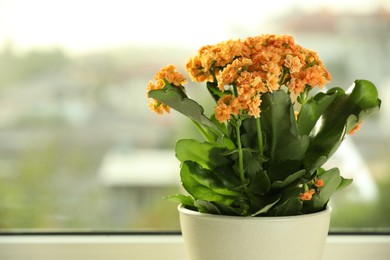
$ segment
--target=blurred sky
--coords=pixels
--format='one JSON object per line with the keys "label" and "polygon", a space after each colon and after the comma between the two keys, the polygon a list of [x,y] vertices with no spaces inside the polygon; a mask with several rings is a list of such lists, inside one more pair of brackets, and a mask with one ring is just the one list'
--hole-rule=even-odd
{"label": "blurred sky", "polygon": [[273,33],[260,26],[267,20],[292,10],[317,11],[322,8],[335,12],[351,12],[355,13],[372,12],[381,5],[390,11],[390,0],[309,0],[237,1],[226,0],[222,1],[200,0],[195,1],[175,0],[154,1],[150,0],[135,1],[113,0],[0,0],[0,47],[10,41],[15,48],[21,50],[32,47],[60,47],[72,52],[82,52],[131,44],[136,45],[192,45],[196,46],[215,43],[230,38],[235,38],[234,30],[242,29],[252,35],[266,33]]}

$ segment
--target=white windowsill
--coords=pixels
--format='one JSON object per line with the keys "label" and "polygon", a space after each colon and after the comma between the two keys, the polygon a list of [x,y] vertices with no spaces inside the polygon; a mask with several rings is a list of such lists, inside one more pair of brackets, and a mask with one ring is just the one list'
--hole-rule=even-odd
{"label": "white windowsill", "polygon": [[[182,260],[186,259],[182,237],[179,235],[6,235],[0,237],[0,259],[5,260],[53,260],[51,259],[62,260],[68,259],[77,260],[104,260],[108,259],[113,260],[129,259],[152,260]],[[341,259],[366,260],[374,259],[379,260],[386,260],[390,259],[390,236],[380,235],[376,236],[366,235],[329,235],[324,256],[324,260],[337,260]],[[304,243],[304,237],[301,242]]]}

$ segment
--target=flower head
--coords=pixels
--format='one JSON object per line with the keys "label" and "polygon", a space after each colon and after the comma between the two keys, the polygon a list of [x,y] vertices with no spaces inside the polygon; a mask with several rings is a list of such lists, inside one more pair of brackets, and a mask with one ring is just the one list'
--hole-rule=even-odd
{"label": "flower head", "polygon": [[184,76],[177,71],[175,65],[169,65],[164,67],[154,75],[155,83],[150,81],[147,86],[148,105],[150,109],[160,115],[165,113],[169,113],[171,109],[167,105],[162,103],[155,99],[148,97],[149,91],[163,89],[166,84],[171,84],[175,86],[180,87],[187,82]]}
{"label": "flower head", "polygon": [[161,70],[156,73],[154,78],[156,81],[163,80],[165,79],[167,82],[176,86],[180,86],[187,83],[187,81],[185,77],[177,71],[176,67],[173,65],[170,65],[163,67]]}
{"label": "flower head", "polygon": [[299,199],[303,201],[307,201],[312,199],[312,195],[316,192],[315,191],[314,189],[311,189],[307,191],[303,193],[302,192],[299,196]]}
{"label": "flower head", "polygon": [[294,56],[289,54],[290,55],[286,55],[286,57],[284,61],[284,64],[288,69],[289,67],[290,73],[294,73],[299,72],[303,65],[300,60],[298,56]]}
{"label": "flower head", "polygon": [[239,109],[239,107],[237,103],[234,99],[232,95],[226,95],[219,99],[217,103],[217,104],[214,109],[216,119],[220,122],[224,122],[230,119],[232,113],[237,113]]}
{"label": "flower head", "polygon": [[324,181],[321,179],[317,179],[314,184],[316,187],[323,187],[324,185]]}
{"label": "flower head", "polygon": [[[256,117],[260,117],[260,108],[254,107],[261,104],[261,98],[260,93],[271,92],[278,90],[284,85],[294,94],[298,94],[304,91],[308,85],[312,88],[316,86],[321,87],[331,80],[330,74],[319,59],[317,54],[296,44],[291,36],[285,35],[274,35],[266,34],[261,36],[251,37],[244,40],[232,40],[226,41],[213,45],[208,45],[199,49],[198,54],[190,59],[187,64],[186,68],[190,75],[192,80],[199,82],[216,82],[219,90],[223,92],[230,88],[235,89],[236,97],[240,104],[241,112]],[[231,117],[227,115],[230,110],[221,103],[217,104],[215,110],[218,111],[218,118],[227,120]]]}

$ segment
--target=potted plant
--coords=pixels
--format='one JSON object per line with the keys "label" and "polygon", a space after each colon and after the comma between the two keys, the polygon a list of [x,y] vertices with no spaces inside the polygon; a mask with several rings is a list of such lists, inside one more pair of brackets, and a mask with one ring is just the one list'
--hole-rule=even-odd
{"label": "potted plant", "polygon": [[365,117],[379,109],[381,102],[374,84],[366,80],[357,80],[347,92],[336,86],[325,91],[319,90],[331,81],[331,76],[315,52],[296,44],[292,36],[266,34],[244,39],[230,40],[200,48],[197,54],[188,61],[186,68],[193,82],[205,82],[205,90],[215,101],[214,113],[206,114],[202,106],[187,96],[184,86],[188,81],[172,64],[162,68],[148,84],[147,93],[150,108],[160,115],[173,109],[188,117],[203,136],[205,140],[183,139],[176,142],[176,156],[181,163],[180,175],[183,187],[188,193],[169,196],[180,203],[179,207],[181,226],[190,259],[320,259],[329,227],[330,209],[327,204],[334,193],[350,184],[352,180],[343,178],[337,168],[323,169],[323,165],[339,147],[346,135],[351,134],[359,127]]}

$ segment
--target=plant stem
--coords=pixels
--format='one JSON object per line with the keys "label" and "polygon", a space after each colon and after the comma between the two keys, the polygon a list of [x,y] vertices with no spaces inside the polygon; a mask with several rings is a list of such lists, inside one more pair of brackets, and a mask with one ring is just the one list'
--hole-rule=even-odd
{"label": "plant stem", "polygon": [[235,124],[236,134],[238,150],[239,162],[239,171],[241,183],[244,183],[245,179],[244,174],[244,170],[243,155],[243,151],[242,147],[240,130],[241,122],[240,120],[237,120]]}
{"label": "plant stem", "polygon": [[256,126],[257,130],[258,146],[259,154],[262,158],[263,154],[263,149],[264,151],[263,142],[261,126],[260,118],[256,118]]}

